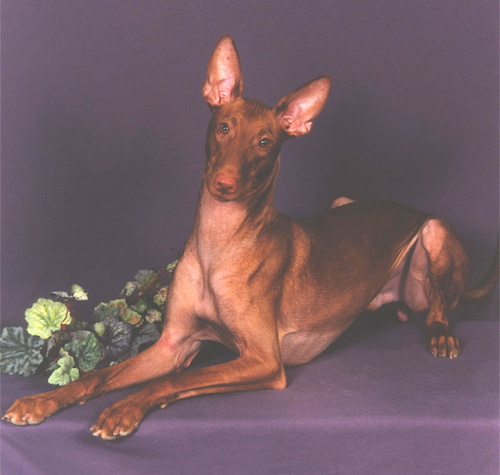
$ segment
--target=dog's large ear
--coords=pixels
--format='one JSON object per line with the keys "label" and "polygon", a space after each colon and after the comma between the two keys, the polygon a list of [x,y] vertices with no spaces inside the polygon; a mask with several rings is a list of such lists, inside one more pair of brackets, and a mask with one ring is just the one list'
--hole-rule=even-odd
{"label": "dog's large ear", "polygon": [[314,120],[322,110],[328,97],[332,81],[330,76],[322,76],[304,85],[281,99],[275,108],[275,113],[278,120],[285,133],[291,137],[301,136],[307,134],[311,129]]}
{"label": "dog's large ear", "polygon": [[222,36],[216,45],[209,61],[206,79],[202,89],[202,94],[209,106],[214,107],[233,101],[241,96],[243,92],[243,78],[240,65],[239,57],[233,39],[227,34]]}

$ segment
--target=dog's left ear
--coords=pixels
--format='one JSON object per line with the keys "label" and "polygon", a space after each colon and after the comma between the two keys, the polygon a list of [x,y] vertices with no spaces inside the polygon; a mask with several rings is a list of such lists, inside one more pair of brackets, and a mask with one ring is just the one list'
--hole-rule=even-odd
{"label": "dog's left ear", "polygon": [[277,118],[284,132],[291,137],[297,137],[307,134],[311,129],[314,119],[319,115],[323,108],[328,97],[332,81],[330,76],[322,76],[308,83],[281,99],[274,110]]}
{"label": "dog's left ear", "polygon": [[214,49],[209,61],[206,79],[202,89],[202,94],[205,100],[210,107],[216,107],[233,101],[242,96],[243,90],[243,78],[238,54],[233,40],[229,35],[225,34],[220,39]]}

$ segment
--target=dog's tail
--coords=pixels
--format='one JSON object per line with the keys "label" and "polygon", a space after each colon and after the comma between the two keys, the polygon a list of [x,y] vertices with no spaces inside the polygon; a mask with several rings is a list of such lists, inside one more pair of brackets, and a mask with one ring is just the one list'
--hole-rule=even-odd
{"label": "dog's tail", "polygon": [[460,296],[460,303],[468,303],[476,301],[483,298],[492,291],[499,277],[499,242],[497,241],[495,256],[491,265],[487,273],[479,285],[473,288],[464,288]]}

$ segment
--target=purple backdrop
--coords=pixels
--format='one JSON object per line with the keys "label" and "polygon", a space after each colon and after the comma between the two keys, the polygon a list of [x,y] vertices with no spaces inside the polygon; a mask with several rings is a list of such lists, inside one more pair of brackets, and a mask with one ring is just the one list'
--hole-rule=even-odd
{"label": "purple backdrop", "polygon": [[314,77],[328,72],[334,79],[331,98],[310,135],[285,145],[276,196],[277,208],[299,217],[318,211],[337,196],[392,198],[449,218],[458,229],[472,260],[472,281],[483,275],[493,252],[498,226],[498,55],[496,2],[414,1],[307,2],[127,1],[6,1],[2,2],[2,311],[3,323],[22,320],[24,309],[51,290],[66,289],[75,281],[89,290],[92,301],[114,297],[137,269],[160,265],[173,256],[169,248],[181,248],[191,228],[204,159],[204,139],[209,112],[200,95],[208,58],[217,39],[225,31],[235,36],[242,62],[247,95],[274,104],[285,94]]}
{"label": "purple backdrop", "polygon": [[[489,265],[498,234],[498,2],[494,0],[475,2],[451,0],[299,1],[206,1],[202,0],[136,1],[3,0],[1,5],[2,221],[2,326],[23,324],[24,309],[52,290],[68,290],[72,283],[78,283],[91,293],[87,313],[102,300],[113,299],[138,269],[162,265],[176,255],[170,248],[181,249],[192,225],[204,159],[204,136],[210,113],[199,94],[211,50],[222,33],[233,34],[239,50],[245,79],[245,95],[274,105],[282,96],[316,76],[330,73],[334,80],[330,100],[308,136],[285,144],[275,200],[277,208],[298,217],[313,213],[328,205],[333,198],[344,194],[353,198],[391,198],[448,218],[458,230],[471,259],[471,283],[477,282]],[[461,319],[498,319],[498,291],[481,305],[458,312]]]}

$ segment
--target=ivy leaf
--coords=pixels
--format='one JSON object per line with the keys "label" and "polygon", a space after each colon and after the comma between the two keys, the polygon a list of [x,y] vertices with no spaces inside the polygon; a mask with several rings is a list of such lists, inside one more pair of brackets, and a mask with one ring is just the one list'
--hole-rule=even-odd
{"label": "ivy leaf", "polygon": [[163,317],[162,313],[158,310],[154,309],[150,309],[147,313],[145,317],[146,319],[149,323],[162,322]]}
{"label": "ivy leaf", "polygon": [[139,282],[135,281],[130,281],[132,282],[127,282],[127,283],[121,293],[127,297],[131,297],[134,292],[139,286],[140,285]]}
{"label": "ivy leaf", "polygon": [[27,331],[20,327],[5,327],[2,332],[0,339],[0,372],[12,375],[20,375],[28,377],[33,375],[43,361],[43,357],[41,351],[44,341],[37,336],[33,336],[27,333]]}
{"label": "ivy leaf", "polygon": [[96,337],[92,332],[79,332],[84,338],[76,339],[64,345],[64,349],[76,359],[78,368],[84,372],[88,372],[94,369],[100,360],[103,352],[104,346]]}
{"label": "ivy leaf", "polygon": [[94,325],[94,330],[96,334],[100,337],[101,337],[104,335],[105,329],[106,328],[104,323],[102,322],[96,322]]}
{"label": "ivy leaf", "polygon": [[99,322],[104,321],[107,317],[112,316],[116,316],[113,314],[118,313],[115,309],[110,308],[108,304],[101,302],[98,306],[94,308],[94,314],[93,312],[94,321]]}
{"label": "ivy leaf", "polygon": [[132,310],[140,314],[141,314],[148,310],[149,307],[146,301],[142,299],[139,299],[131,308]]}
{"label": "ivy leaf", "polygon": [[125,299],[119,299],[117,300],[113,300],[106,304],[102,303],[94,309],[94,319],[97,321],[102,321],[111,316],[116,317],[129,324],[137,326],[141,324],[143,320],[141,315],[128,307]]}
{"label": "ivy leaf", "polygon": [[71,292],[74,298],[78,301],[84,301],[88,300],[88,295],[81,286],[77,285],[78,284],[73,284],[71,288]]}
{"label": "ivy leaf", "polygon": [[92,326],[87,322],[75,319],[74,318],[70,324],[68,324],[66,329],[71,333],[79,332],[80,331],[89,330]]}
{"label": "ivy leaf", "polygon": [[122,312],[121,317],[122,320],[130,325],[139,326],[143,323],[143,319],[141,315],[133,310],[129,308],[128,308]]}
{"label": "ivy leaf", "polygon": [[40,298],[30,309],[25,310],[25,318],[28,323],[27,332],[45,339],[50,337],[52,333],[60,329],[61,324],[64,319],[68,325],[71,321],[71,317],[67,310],[66,306],[60,302],[55,302],[51,300]]}
{"label": "ivy leaf", "polygon": [[168,286],[163,286],[154,297],[153,300],[156,305],[161,306],[165,304],[167,300],[168,290]]}
{"label": "ivy leaf", "polygon": [[125,355],[129,352],[133,329],[133,327],[114,316],[109,316],[104,321],[105,329],[102,337],[105,342],[105,346],[106,358],[117,359]]}
{"label": "ivy leaf", "polygon": [[176,260],[168,264],[166,268],[167,272],[172,273],[174,272],[177,265],[179,261],[179,259]]}
{"label": "ivy leaf", "polygon": [[157,272],[153,270],[149,269],[150,270],[143,270],[139,271],[135,277],[135,280],[140,283],[139,284],[140,289],[142,289],[148,285],[152,279],[156,277],[157,276]]}
{"label": "ivy leaf", "polygon": [[46,340],[46,352],[45,356],[49,358],[55,358],[59,353],[61,348],[68,343],[73,341],[85,339],[91,332],[83,329],[82,330],[70,331],[55,332],[50,338]]}
{"label": "ivy leaf", "polygon": [[57,362],[58,368],[52,373],[48,380],[49,383],[55,385],[63,386],[79,378],[79,370],[75,366],[75,362],[73,356],[67,355],[60,358]]}
{"label": "ivy leaf", "polygon": [[53,291],[49,293],[51,294],[49,295],[56,297],[56,298],[60,298],[68,300],[74,299],[74,296],[71,295],[66,292],[62,291]]}
{"label": "ivy leaf", "polygon": [[140,330],[136,337],[133,339],[131,347],[131,356],[134,356],[145,349],[150,346],[154,343],[160,338],[160,334],[158,330],[155,325],[151,323],[146,323]]}

